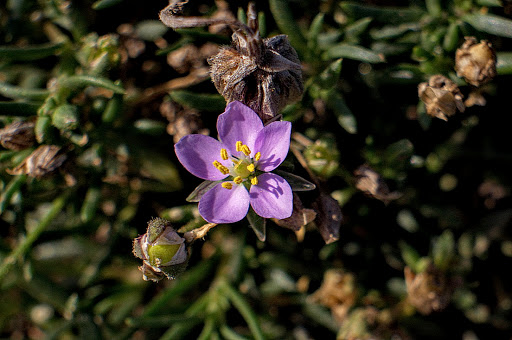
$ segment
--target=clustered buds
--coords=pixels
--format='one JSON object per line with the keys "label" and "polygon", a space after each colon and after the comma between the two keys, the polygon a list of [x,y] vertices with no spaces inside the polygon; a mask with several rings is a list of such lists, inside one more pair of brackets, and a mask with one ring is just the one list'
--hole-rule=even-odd
{"label": "clustered buds", "polygon": [[456,51],[455,62],[455,69],[459,77],[463,77],[469,84],[476,86],[480,86],[488,82],[496,76],[496,64],[497,60],[496,55],[491,43],[486,40],[483,40],[479,42],[473,37],[465,37],[465,41],[461,47]]}
{"label": "clustered buds", "polygon": [[4,147],[8,149],[17,151],[25,149],[33,145],[35,141],[34,127],[35,123],[28,121],[16,121],[6,126],[0,130],[0,144]]}
{"label": "clustered buds", "polygon": [[65,154],[60,153],[61,149],[59,146],[53,145],[41,145],[35,150],[17,166],[15,168],[5,170],[12,175],[20,175],[25,174],[31,177],[40,178],[54,171],[63,164],[67,157]]}
{"label": "clustered buds", "polygon": [[425,104],[426,110],[428,115],[447,121],[447,118],[454,115],[458,109],[460,112],[464,112],[465,108],[463,100],[463,96],[459,88],[454,82],[442,75],[433,75],[428,82],[420,83],[418,87],[418,95]]}
{"label": "clustered buds", "polygon": [[160,218],[155,218],[148,222],[148,227],[146,233],[133,240],[133,252],[135,256],[143,260],[143,265],[139,268],[143,274],[143,279],[147,281],[150,280],[156,282],[165,277],[169,279],[173,279],[185,270],[188,262],[188,255],[185,244],[185,239],[178,234],[167,220]]}

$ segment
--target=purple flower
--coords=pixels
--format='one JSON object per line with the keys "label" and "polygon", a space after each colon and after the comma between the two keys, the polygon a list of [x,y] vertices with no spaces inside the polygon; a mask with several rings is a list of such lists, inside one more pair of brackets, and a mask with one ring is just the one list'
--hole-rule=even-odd
{"label": "purple flower", "polygon": [[288,152],[290,143],[291,123],[283,121],[273,122],[265,126],[254,111],[240,102],[235,101],[228,104],[224,113],[218,117],[217,126],[219,140],[203,135],[194,134],[183,137],[175,146],[175,151],[179,160],[186,169],[194,175],[202,179],[219,182],[204,194],[200,199],[198,208],[202,218],[211,223],[232,223],[242,219],[247,215],[250,205],[260,217],[283,219],[291,216],[293,205],[293,196],[291,188],[287,181],[280,176],[270,173],[282,163]]}

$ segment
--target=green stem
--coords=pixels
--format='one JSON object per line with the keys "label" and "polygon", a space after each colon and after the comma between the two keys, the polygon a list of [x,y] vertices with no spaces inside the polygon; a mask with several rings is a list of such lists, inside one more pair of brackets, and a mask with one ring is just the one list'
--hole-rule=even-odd
{"label": "green stem", "polygon": [[66,192],[54,200],[51,207],[35,228],[29,232],[25,239],[4,259],[0,265],[0,281],[1,281],[18,259],[27,253],[30,249],[32,245],[39,237],[42,233],[63,208],[69,196],[69,192]]}
{"label": "green stem", "polygon": [[21,185],[25,182],[27,176],[25,175],[20,175],[11,180],[5,189],[0,198],[0,214],[2,214],[5,210],[8,205],[9,204],[12,197],[19,189]]}

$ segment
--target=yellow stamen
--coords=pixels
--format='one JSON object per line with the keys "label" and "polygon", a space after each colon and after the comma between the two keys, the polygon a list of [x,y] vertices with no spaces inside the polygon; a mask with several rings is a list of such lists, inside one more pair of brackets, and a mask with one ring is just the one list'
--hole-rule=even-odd
{"label": "yellow stamen", "polygon": [[227,175],[229,173],[229,169],[223,165],[219,162],[217,161],[215,161],[212,163],[222,174]]}
{"label": "yellow stamen", "polygon": [[243,144],[241,141],[237,141],[236,144],[236,151],[239,152],[241,151],[241,146],[242,148]]}
{"label": "yellow stamen", "polygon": [[254,157],[255,162],[256,161],[260,161],[259,160],[261,157],[261,152],[257,152]]}
{"label": "yellow stamen", "polygon": [[249,172],[254,172],[255,170],[255,165],[251,163],[251,165],[250,163],[247,167],[247,170],[251,171]]}
{"label": "yellow stamen", "polygon": [[228,154],[226,149],[222,148],[220,151],[220,155],[223,160],[228,160]]}
{"label": "yellow stamen", "polygon": [[247,145],[242,145],[241,147],[241,151],[247,156],[249,156],[251,152],[251,151]]}
{"label": "yellow stamen", "polygon": [[238,176],[234,178],[233,181],[236,184],[241,184],[243,182],[243,178],[240,176]]}
{"label": "yellow stamen", "polygon": [[258,180],[257,177],[253,177],[252,179],[251,177],[251,183],[252,185],[256,185],[258,184]]}
{"label": "yellow stamen", "polygon": [[226,189],[231,190],[233,185],[232,184],[231,182],[223,182],[221,185],[222,187]]}

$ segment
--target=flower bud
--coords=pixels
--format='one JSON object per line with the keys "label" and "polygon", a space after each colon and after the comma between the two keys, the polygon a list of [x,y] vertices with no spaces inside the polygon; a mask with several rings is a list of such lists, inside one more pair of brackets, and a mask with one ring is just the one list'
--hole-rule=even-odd
{"label": "flower bud", "polygon": [[5,170],[12,175],[18,175],[25,174],[32,177],[40,178],[52,172],[62,165],[67,157],[65,154],[59,154],[61,148],[55,145],[41,145],[35,150],[17,166],[15,168]]}
{"label": "flower bud", "polygon": [[465,37],[465,41],[461,47],[456,51],[455,62],[455,69],[459,77],[463,77],[468,83],[476,86],[480,86],[488,82],[496,76],[496,54],[490,42],[483,40],[478,43],[475,37]]}
{"label": "flower bud", "polygon": [[160,218],[156,218],[148,222],[148,227],[146,233],[133,240],[133,252],[135,256],[143,260],[143,265],[139,268],[143,274],[143,279],[147,281],[151,280],[156,282],[165,277],[169,279],[175,279],[177,275],[184,271],[187,265],[188,259],[185,243],[185,239],[178,234],[167,220]]}
{"label": "flower bud", "polygon": [[66,104],[60,106],[53,112],[52,117],[52,124],[60,130],[68,131],[73,130],[77,128],[79,124],[79,118],[77,106]]}
{"label": "flower bud", "polygon": [[420,83],[418,87],[418,97],[425,103],[425,107],[428,115],[447,121],[447,117],[455,115],[457,108],[460,112],[464,112],[465,108],[463,100],[463,96],[458,87],[453,81],[441,75],[435,75],[429,78],[429,82]]}
{"label": "flower bud", "polygon": [[4,147],[8,149],[17,151],[25,149],[29,147],[33,144],[35,140],[34,133],[34,123],[25,121],[18,121],[10,124],[1,129],[0,130],[0,144]]}

